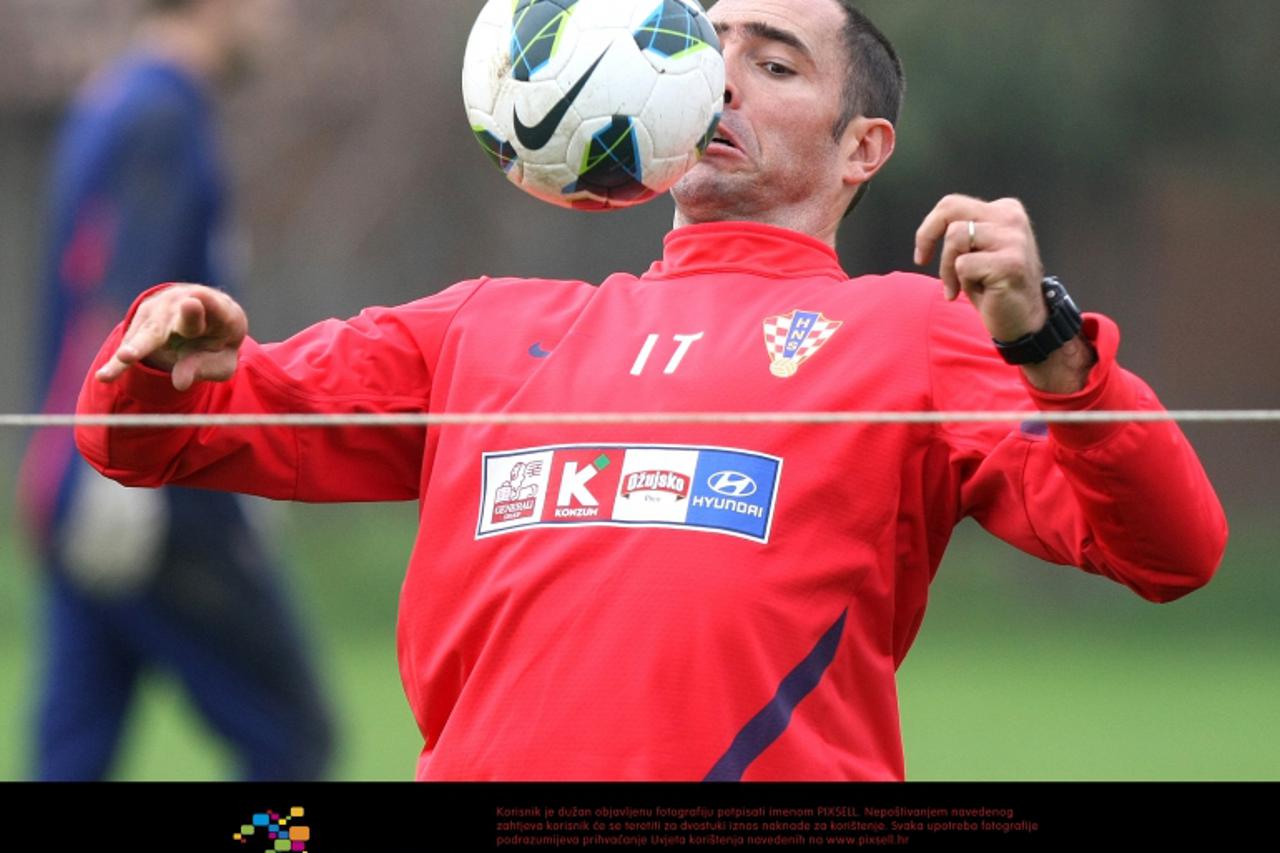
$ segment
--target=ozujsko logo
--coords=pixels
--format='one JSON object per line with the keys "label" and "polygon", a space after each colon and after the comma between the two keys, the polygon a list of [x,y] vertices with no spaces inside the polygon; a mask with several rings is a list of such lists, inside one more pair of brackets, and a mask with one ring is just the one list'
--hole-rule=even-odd
{"label": "ozujsko logo", "polygon": [[688,497],[688,479],[675,472],[667,471],[644,471],[629,474],[626,478],[625,484],[621,492],[622,498],[629,498],[636,492],[642,491],[653,492],[664,492],[675,496],[676,500],[682,500]]}

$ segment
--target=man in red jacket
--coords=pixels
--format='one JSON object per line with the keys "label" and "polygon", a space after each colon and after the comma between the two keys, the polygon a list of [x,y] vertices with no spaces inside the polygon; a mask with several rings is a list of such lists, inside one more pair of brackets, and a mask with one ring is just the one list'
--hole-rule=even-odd
{"label": "man in red jacket", "polygon": [[[955,524],[967,515],[1032,555],[1110,577],[1154,601],[1170,601],[1208,582],[1225,548],[1226,519],[1193,451],[1173,424],[1035,425],[1016,428],[995,424],[861,426],[585,424],[413,428],[78,430],[79,447],[102,472],[137,486],[174,482],[306,501],[418,499],[423,519],[402,593],[398,638],[401,677],[425,741],[417,771],[420,779],[852,780],[904,778],[894,675],[922,623],[928,586]],[[1154,393],[1115,362],[1119,331],[1106,317],[1078,314],[1059,282],[1045,278],[1027,215],[1019,203],[948,196],[925,218],[917,236],[917,262],[927,263],[941,242],[941,281],[908,273],[848,280],[833,250],[839,220],[891,154],[903,74],[889,41],[844,0],[722,0],[711,12],[723,43],[728,82],[723,126],[702,162],[675,188],[676,222],[661,259],[644,276],[614,275],[603,283],[477,278],[415,303],[319,324],[278,345],[252,341],[243,311],[227,296],[200,286],[166,286],[143,295],[101,351],[81,396],[81,412],[566,412],[1159,409]]]}

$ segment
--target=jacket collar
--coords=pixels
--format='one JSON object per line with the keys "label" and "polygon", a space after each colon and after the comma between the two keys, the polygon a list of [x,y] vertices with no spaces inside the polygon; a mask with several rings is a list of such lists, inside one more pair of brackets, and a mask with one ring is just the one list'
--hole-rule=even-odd
{"label": "jacket collar", "polygon": [[842,281],[849,279],[841,267],[836,252],[828,245],[807,235],[775,226],[752,222],[713,222],[686,226],[669,232],[664,239],[664,256],[643,276],[648,279],[667,279],[700,273],[733,271],[783,278],[826,276]]}

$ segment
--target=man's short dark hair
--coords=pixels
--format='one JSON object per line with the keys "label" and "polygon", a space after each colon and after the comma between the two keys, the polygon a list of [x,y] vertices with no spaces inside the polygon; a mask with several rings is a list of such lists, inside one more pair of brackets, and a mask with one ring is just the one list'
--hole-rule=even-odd
{"label": "man's short dark hair", "polygon": [[[850,122],[857,117],[884,118],[896,125],[907,86],[902,64],[890,41],[854,4],[853,0],[837,0],[845,13],[843,35],[848,54],[848,64],[842,97],[842,111],[833,128],[834,137],[839,140]],[[850,214],[868,190],[869,182],[860,186],[844,216]]]}

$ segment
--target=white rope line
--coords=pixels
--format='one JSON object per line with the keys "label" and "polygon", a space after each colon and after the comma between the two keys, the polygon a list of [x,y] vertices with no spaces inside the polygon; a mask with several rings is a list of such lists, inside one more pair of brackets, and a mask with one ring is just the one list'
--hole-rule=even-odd
{"label": "white rope line", "polygon": [[353,426],[371,427],[497,425],[747,424],[916,424],[1033,422],[1065,424],[1147,422],[1214,423],[1255,423],[1280,422],[1280,410],[1176,410],[1172,411],[1058,411],[802,412],[767,412],[499,413],[215,414],[121,414],[99,415],[48,414],[0,414],[0,428],[27,428],[100,426],[122,428],[248,427],[282,426],[319,428]]}

